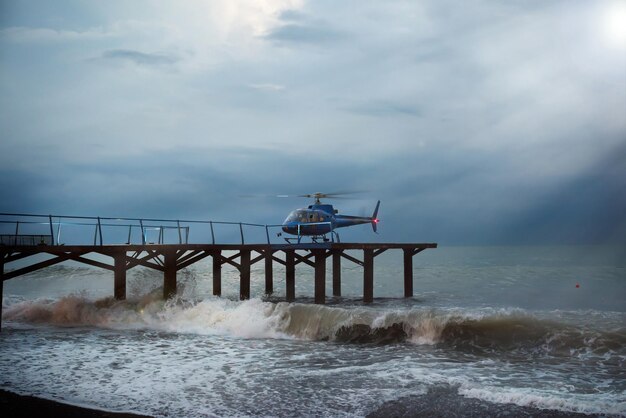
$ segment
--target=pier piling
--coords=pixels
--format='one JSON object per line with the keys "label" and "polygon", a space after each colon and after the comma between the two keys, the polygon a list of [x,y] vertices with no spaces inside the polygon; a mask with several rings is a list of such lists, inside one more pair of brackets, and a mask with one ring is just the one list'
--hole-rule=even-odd
{"label": "pier piling", "polygon": [[176,295],[177,289],[177,282],[176,278],[177,268],[177,254],[176,250],[166,250],[163,255],[164,255],[164,275],[163,298],[168,299]]}
{"label": "pier piling", "polygon": [[273,251],[269,249],[265,251],[264,257],[265,265],[265,294],[270,296],[273,292]]}
{"label": "pier piling", "polygon": [[213,252],[212,257],[212,266],[213,296],[221,296],[221,276],[222,268],[221,251],[218,250]]}
{"label": "pier piling", "polygon": [[332,263],[333,285],[333,297],[341,297],[341,258],[342,250],[337,249],[332,251]]}
{"label": "pier piling", "polygon": [[0,254],[1,255],[0,262],[0,332],[2,328],[2,312],[3,296],[4,274],[4,254]]}
{"label": "pier piling", "polygon": [[326,250],[314,250],[315,264],[315,304],[325,304],[325,290],[326,268]]}
{"label": "pier piling", "polygon": [[364,269],[364,273],[363,280],[364,278],[363,289],[363,301],[366,303],[371,303],[373,300],[373,291],[374,269],[374,249],[364,249],[364,259],[363,263]]}
{"label": "pier piling", "polygon": [[285,250],[286,276],[286,299],[289,303],[295,300],[295,250]]}
{"label": "pier piling", "polygon": [[251,256],[251,250],[240,250],[240,300],[246,300],[250,299],[250,284],[251,262],[250,264]]}
{"label": "pier piling", "polygon": [[118,252],[113,255],[114,261],[114,298],[117,300],[126,300],[126,274],[127,270],[126,259],[126,252]]}
{"label": "pier piling", "polygon": [[413,296],[413,249],[403,249],[404,269],[404,297],[409,298]]}

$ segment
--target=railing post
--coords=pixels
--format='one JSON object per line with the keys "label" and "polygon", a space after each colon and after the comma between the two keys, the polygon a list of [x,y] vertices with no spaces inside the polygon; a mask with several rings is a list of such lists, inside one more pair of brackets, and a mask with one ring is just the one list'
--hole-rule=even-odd
{"label": "railing post", "polygon": [[210,227],[212,240],[212,244],[215,245],[215,237],[214,232],[213,223],[212,221],[208,222],[210,223]]}
{"label": "railing post", "polygon": [[146,241],[145,240],[145,233],[142,219],[140,219],[139,222],[140,222],[141,234],[141,239],[142,245],[145,245]]}
{"label": "railing post", "polygon": [[129,225],[129,229],[128,236],[127,244],[129,244],[130,246],[131,240],[132,225],[133,224]]}
{"label": "railing post", "polygon": [[97,218],[98,224],[98,226],[100,246],[104,245],[103,244],[103,239],[102,235],[101,222],[100,217]]}
{"label": "railing post", "polygon": [[50,232],[51,240],[51,245],[55,245],[54,233],[53,228],[52,217],[50,214],[49,217]]}
{"label": "railing post", "polygon": [[182,244],[182,238],[180,226],[180,222],[181,221],[177,220],[177,224],[179,240],[179,244]]}
{"label": "railing post", "polygon": [[[15,234],[14,245],[18,246],[17,245],[19,233],[19,221],[16,221],[16,227]],[[1,300],[0,302],[1,304]]]}
{"label": "railing post", "polygon": [[60,245],[61,239],[61,219],[59,216],[57,226],[57,238],[56,242],[59,246]]}
{"label": "railing post", "polygon": [[266,233],[267,241],[268,245],[272,243],[270,243],[270,238],[269,234],[268,225],[265,225]]}
{"label": "railing post", "polygon": [[241,240],[241,244],[244,245],[244,237],[242,223],[239,223],[240,228]]}

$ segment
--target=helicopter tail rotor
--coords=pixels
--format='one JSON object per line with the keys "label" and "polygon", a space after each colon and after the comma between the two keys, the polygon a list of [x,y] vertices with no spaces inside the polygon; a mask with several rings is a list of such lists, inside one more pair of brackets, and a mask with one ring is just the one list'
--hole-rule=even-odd
{"label": "helicopter tail rotor", "polygon": [[372,228],[375,233],[377,233],[377,225],[379,222],[379,221],[378,217],[377,217],[380,204],[380,200],[379,200],[376,205],[375,209],[371,218],[371,222]]}

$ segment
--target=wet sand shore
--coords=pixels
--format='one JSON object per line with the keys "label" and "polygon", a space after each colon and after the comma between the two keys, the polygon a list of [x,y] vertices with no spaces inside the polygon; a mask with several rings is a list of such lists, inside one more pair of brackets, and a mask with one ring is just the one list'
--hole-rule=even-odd
{"label": "wet sand shore", "polygon": [[34,417],[51,418],[140,418],[148,418],[148,416],[136,414],[110,412],[80,407],[30,396],[24,396],[15,394],[4,390],[0,390],[0,411],[2,411],[2,416],[8,418],[30,418]]}

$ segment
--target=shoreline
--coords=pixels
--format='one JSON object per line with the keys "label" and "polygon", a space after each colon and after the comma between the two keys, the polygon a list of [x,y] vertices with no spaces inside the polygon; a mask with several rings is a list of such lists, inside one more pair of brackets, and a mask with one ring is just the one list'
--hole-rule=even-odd
{"label": "shoreline", "polygon": [[113,412],[72,405],[58,401],[48,400],[34,396],[17,394],[4,389],[0,389],[0,408],[4,417],[17,418],[43,417],[50,418],[153,418],[149,416],[127,412]]}
{"label": "shoreline", "polygon": [[[612,415],[604,415],[577,413],[518,406],[513,404],[497,404],[464,397],[455,394],[451,387],[432,387],[427,394],[411,396],[387,402],[365,416],[369,418],[398,417],[408,418],[445,417],[462,418],[476,416],[502,417],[509,416],[551,418],[588,418]],[[34,416],[46,418],[154,418],[150,416],[128,412],[114,412],[78,406],[28,395],[20,395],[0,388],[0,409],[5,417],[16,418],[30,418]]]}

